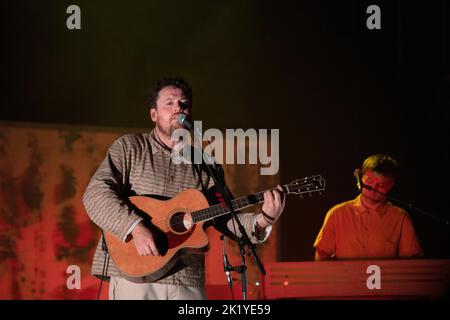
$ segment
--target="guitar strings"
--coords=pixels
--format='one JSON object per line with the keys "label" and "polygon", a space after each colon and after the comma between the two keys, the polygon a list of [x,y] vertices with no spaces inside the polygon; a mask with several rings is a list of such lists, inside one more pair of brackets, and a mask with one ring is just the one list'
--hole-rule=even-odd
{"label": "guitar strings", "polygon": [[[229,213],[228,207],[224,208],[221,204],[217,204],[210,207],[195,211],[190,213],[193,221],[194,217],[191,214],[196,214],[196,218],[202,219],[196,222],[192,221],[192,223],[196,223],[206,219],[204,218],[212,218],[223,215]],[[164,227],[168,221],[172,221],[172,225],[176,225],[180,224],[185,220],[186,212],[181,215],[172,219],[172,215],[164,219],[154,221],[152,224],[159,227]],[[241,206],[252,205],[253,203],[249,202],[249,196],[238,198],[232,200],[233,205]],[[265,191],[261,191],[253,195],[260,201]],[[275,190],[278,188],[267,189],[270,190]],[[298,188],[300,185],[294,185]],[[287,188],[287,185],[283,186]],[[202,213],[200,212],[205,211]],[[289,190],[289,188],[286,189]]]}
{"label": "guitar strings", "polygon": [[[216,205],[206,208],[195,211],[190,213],[193,219],[192,214],[195,214],[197,216],[194,218],[200,218],[201,220],[196,222],[192,221],[194,223],[199,222],[205,218],[212,218],[229,213],[228,207],[224,208],[221,204],[216,204]],[[165,226],[167,221],[172,221],[173,225],[181,224],[184,220],[186,213],[172,219],[172,216],[152,222],[155,226]],[[252,203],[248,201],[248,197],[243,197],[232,200],[234,206],[240,206],[240,207],[248,205],[252,205]],[[262,195],[257,194],[256,193],[256,197],[259,201]]]}

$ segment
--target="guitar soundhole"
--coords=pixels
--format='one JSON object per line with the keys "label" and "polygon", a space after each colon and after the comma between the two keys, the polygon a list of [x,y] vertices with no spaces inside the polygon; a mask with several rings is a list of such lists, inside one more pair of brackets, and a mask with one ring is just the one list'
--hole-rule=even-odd
{"label": "guitar soundhole", "polygon": [[174,232],[178,233],[182,233],[187,231],[188,230],[185,225],[184,220],[185,213],[183,212],[177,212],[171,216],[170,222],[170,226]]}

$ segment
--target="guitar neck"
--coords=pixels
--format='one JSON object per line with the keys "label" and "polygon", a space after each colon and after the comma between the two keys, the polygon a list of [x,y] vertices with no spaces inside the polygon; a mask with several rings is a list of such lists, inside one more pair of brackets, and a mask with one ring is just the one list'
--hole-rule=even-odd
{"label": "guitar neck", "polygon": [[[202,222],[213,219],[220,216],[225,215],[230,213],[228,206],[224,203],[220,203],[210,207],[191,213],[192,219],[194,223]],[[265,190],[260,192],[231,200],[233,209],[237,211],[263,202],[264,200],[264,195]]]}
{"label": "guitar neck", "polygon": [[[316,176],[306,177],[301,179],[297,179],[288,184],[282,185],[283,192],[286,194],[296,194],[301,196],[305,194],[313,195],[311,194],[325,190],[325,180],[319,175],[314,175]],[[200,210],[191,213],[192,219],[194,223],[210,220],[230,213],[228,206],[224,203],[220,203],[210,207]],[[237,211],[263,202],[265,190],[257,193],[250,195],[234,199],[231,201],[233,209]],[[277,188],[273,188],[268,190],[273,190]]]}

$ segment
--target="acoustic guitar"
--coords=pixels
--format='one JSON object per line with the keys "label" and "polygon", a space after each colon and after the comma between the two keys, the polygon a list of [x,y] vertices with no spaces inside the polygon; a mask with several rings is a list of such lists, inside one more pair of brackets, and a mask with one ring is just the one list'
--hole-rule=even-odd
{"label": "acoustic guitar", "polygon": [[[108,251],[115,264],[124,275],[132,277],[145,277],[150,281],[157,280],[168,272],[175,264],[181,255],[188,253],[200,253],[208,250],[208,239],[204,229],[205,222],[231,213],[224,202],[210,206],[206,197],[201,191],[194,189],[188,189],[167,200],[161,200],[146,196],[136,196],[128,197],[131,203],[144,218],[144,222],[152,231],[160,256],[139,256],[133,241],[129,238],[126,242],[105,231],[104,235]],[[282,186],[284,193],[288,194],[311,195],[325,190],[325,180],[319,175],[295,180]],[[264,202],[263,191],[257,193],[238,198],[232,200],[233,209],[237,211]]]}

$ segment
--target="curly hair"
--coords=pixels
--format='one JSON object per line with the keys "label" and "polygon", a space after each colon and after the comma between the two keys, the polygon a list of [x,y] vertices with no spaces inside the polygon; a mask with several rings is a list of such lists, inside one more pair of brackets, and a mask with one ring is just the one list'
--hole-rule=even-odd
{"label": "curly hair", "polygon": [[388,155],[384,154],[374,154],[366,159],[363,164],[362,169],[362,173],[368,170],[372,170],[382,175],[391,177],[396,178],[398,175],[398,166],[397,161]]}
{"label": "curly hair", "polygon": [[154,88],[150,91],[150,93],[148,101],[150,108],[156,108],[157,99],[158,99],[161,89],[168,86],[172,86],[178,88],[182,90],[185,97],[189,100],[189,104],[192,105],[192,90],[190,86],[184,78],[180,77],[164,77],[159,79],[156,84]]}

